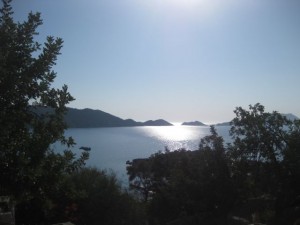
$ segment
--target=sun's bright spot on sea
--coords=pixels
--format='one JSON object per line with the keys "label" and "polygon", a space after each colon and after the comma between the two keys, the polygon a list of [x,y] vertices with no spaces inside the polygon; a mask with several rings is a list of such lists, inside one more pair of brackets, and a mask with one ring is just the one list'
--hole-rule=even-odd
{"label": "sun's bright spot on sea", "polygon": [[200,143],[201,138],[209,134],[209,127],[184,126],[181,125],[181,123],[174,123],[173,122],[174,126],[159,126],[147,127],[143,128],[147,135],[160,141],[165,143],[165,147],[167,147],[171,150],[182,148],[187,148],[193,143],[194,148],[197,148],[199,143]]}

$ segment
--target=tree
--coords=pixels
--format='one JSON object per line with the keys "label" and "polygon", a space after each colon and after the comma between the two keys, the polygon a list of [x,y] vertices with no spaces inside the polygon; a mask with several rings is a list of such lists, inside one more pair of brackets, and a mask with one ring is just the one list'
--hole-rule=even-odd
{"label": "tree", "polygon": [[258,103],[250,106],[248,111],[239,106],[235,111],[236,117],[232,122],[230,133],[233,140],[233,144],[229,145],[227,153],[230,160],[232,178],[239,193],[239,198],[240,202],[257,201],[256,205],[251,210],[259,212],[260,216],[265,218],[263,222],[274,224],[293,224],[298,213],[296,209],[299,205],[296,200],[300,198],[300,188],[299,184],[300,176],[299,172],[300,166],[300,124],[299,120],[291,121],[277,112],[268,113],[264,111],[264,106]]}
{"label": "tree", "polygon": [[[58,189],[61,175],[75,170],[83,165],[88,156],[85,152],[78,160],[69,148],[74,144],[73,139],[64,137],[65,124],[63,120],[67,104],[74,99],[69,93],[66,84],[60,90],[51,87],[56,75],[52,68],[55,64],[63,43],[62,39],[49,36],[43,45],[34,40],[38,34],[37,29],[42,23],[39,13],[29,13],[27,20],[22,23],[13,21],[13,13],[10,0],[2,0],[2,7],[0,11],[0,101],[1,108],[0,115],[0,181],[0,191],[2,195],[10,195],[18,202],[38,198],[46,198]],[[58,141],[66,145],[66,150],[61,154],[54,152],[50,145]],[[40,114],[40,109],[44,110]]]}
{"label": "tree", "polygon": [[236,115],[231,124],[230,134],[233,141],[225,146],[223,142],[223,138],[218,135],[215,128],[211,126],[211,134],[201,139],[199,149],[195,151],[181,150],[161,152],[155,154],[146,159],[136,159],[128,163],[127,170],[132,188],[143,195],[149,215],[149,224],[246,224],[257,223],[277,225],[282,224],[295,224],[299,220],[300,196],[300,120],[291,121],[277,112],[267,113],[261,104],[250,105],[249,110],[238,107],[235,111]]}
{"label": "tree", "polygon": [[174,151],[159,152],[146,159],[139,159],[131,161],[127,169],[133,189],[142,193],[145,199],[149,214],[149,218],[150,224],[218,224],[223,223],[235,199],[235,192],[231,180],[222,138],[218,136],[214,127],[211,127],[211,135],[201,140],[199,150],[193,151],[189,151],[182,149]]}
{"label": "tree", "polygon": [[239,107],[234,111],[236,114],[236,118],[232,121],[232,125],[230,133],[234,140],[235,149],[239,149],[239,153],[235,155],[241,159],[247,159],[257,161],[265,161],[276,165],[281,160],[288,143],[286,138],[288,134],[286,128],[290,127],[293,123],[285,117],[277,112],[269,113],[264,112],[264,107],[258,103],[253,106],[249,105],[249,111],[242,109],[244,108]]}
{"label": "tree", "polygon": [[121,186],[118,182],[114,174],[109,174],[103,171],[101,171],[95,168],[83,168],[65,177],[62,191],[57,194],[55,202],[56,202],[55,210],[53,210],[53,217],[62,221],[71,221],[78,225],[91,224],[89,225],[98,224],[109,224],[113,225],[126,224],[143,224],[143,212],[139,204],[130,194],[123,190]]}

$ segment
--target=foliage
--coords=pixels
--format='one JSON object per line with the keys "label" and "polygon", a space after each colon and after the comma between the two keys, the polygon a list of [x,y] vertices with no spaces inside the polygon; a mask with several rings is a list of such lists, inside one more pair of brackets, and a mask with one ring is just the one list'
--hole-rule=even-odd
{"label": "foliage", "polygon": [[[1,108],[0,115],[0,144],[1,148],[0,155],[0,166],[1,194],[13,196],[17,202],[28,200],[35,198],[45,199],[58,189],[61,176],[80,168],[89,155],[85,153],[78,159],[68,148],[74,144],[73,139],[64,137],[64,131],[66,127],[63,121],[63,117],[66,111],[66,105],[74,99],[69,93],[66,84],[60,90],[51,87],[56,75],[52,68],[55,64],[63,43],[62,39],[49,36],[43,45],[34,40],[38,34],[37,29],[42,23],[39,13],[29,13],[27,20],[22,23],[13,21],[13,13],[10,0],[2,0],[3,5],[0,11],[0,101]],[[61,154],[55,152],[51,149],[51,145],[58,141],[66,145],[67,150]],[[35,113],[35,107],[53,109],[42,114]]]}
{"label": "foliage", "polygon": [[[1,107],[0,118],[1,129],[0,138],[0,189],[1,195],[10,195],[16,202],[16,224],[42,224],[72,221],[78,224],[142,224],[143,211],[137,207],[137,202],[126,192],[122,190],[115,177],[93,169],[82,169],[88,155],[85,151],[77,160],[69,148],[75,144],[72,138],[65,138],[64,133],[65,128],[64,117],[67,110],[66,105],[74,99],[69,93],[66,85],[59,90],[51,87],[56,75],[52,69],[60,52],[63,41],[59,38],[48,37],[43,46],[35,41],[38,26],[42,24],[39,13],[30,13],[27,20],[22,23],[14,23],[10,0],[2,0],[3,5],[1,9],[0,26],[0,103]],[[65,145],[66,149],[62,154],[54,151],[51,146],[58,141]]]}
{"label": "foliage", "polygon": [[55,220],[66,221],[71,221],[78,225],[91,224],[89,225],[98,224],[116,225],[123,224],[143,224],[143,211],[139,204],[130,194],[123,190],[113,174],[108,174],[104,171],[100,171],[94,168],[84,168],[65,177],[63,188],[56,197],[54,212],[52,216]]}
{"label": "foliage", "polygon": [[[248,111],[240,107],[235,109],[236,117],[232,122],[230,133],[233,139],[233,143],[228,148],[228,154],[231,166],[232,178],[239,193],[240,201],[244,200],[254,199],[259,200],[257,205],[252,208],[253,213],[258,213],[262,217],[267,213],[271,212],[271,216],[263,221],[274,224],[291,224],[297,217],[299,204],[300,190],[299,182],[300,176],[300,120],[291,121],[277,112],[268,113],[264,112],[264,107],[258,103],[253,106],[251,104]],[[260,206],[267,205],[264,207]]]}
{"label": "foliage", "polygon": [[149,158],[144,160],[134,160],[129,163],[128,170],[131,180],[132,187],[143,195],[148,204],[150,220],[153,224],[166,224],[170,223],[177,224],[190,224],[207,223],[207,221],[213,221],[217,224],[224,220],[224,216],[226,217],[228,210],[233,203],[234,192],[232,188],[223,145],[223,139],[217,135],[214,128],[211,128],[212,134],[201,141],[200,149],[196,151],[187,151],[183,149],[171,152],[166,150],[165,154],[161,152],[153,155]]}
{"label": "foliage", "polygon": [[[249,107],[249,112],[240,107],[235,110],[236,118],[232,121],[232,125],[230,133],[234,140],[234,148],[231,149],[233,156],[241,160],[245,159],[246,160],[266,162],[273,164],[278,163],[284,156],[287,145],[287,134],[288,136],[287,129],[292,127],[292,122],[277,112],[269,113],[264,112],[264,106],[257,104]],[[238,152],[234,151],[239,148]]]}
{"label": "foliage", "polygon": [[299,218],[300,178],[300,120],[291,121],[277,112],[265,113],[263,105],[257,104],[253,106],[251,104],[248,111],[240,107],[235,110],[236,116],[231,124],[230,134],[232,138],[232,142],[224,146],[223,139],[217,133],[214,127],[211,127],[211,135],[205,137],[200,141],[199,150],[195,151],[187,151],[183,149],[171,152],[169,150],[157,153],[146,159],[136,159],[128,163],[127,169],[131,186],[136,192],[140,193],[147,206],[150,224],[248,224],[258,222],[268,224],[292,224]]}
{"label": "foliage", "polygon": [[[180,150],[159,152],[146,159],[136,159],[127,163],[130,186],[139,196],[142,201],[137,201],[127,192],[122,190],[115,177],[98,170],[82,167],[89,155],[85,152],[78,158],[70,151],[70,147],[75,144],[72,138],[65,138],[64,133],[66,126],[63,119],[67,109],[66,105],[74,99],[69,93],[66,84],[60,89],[56,89],[51,86],[56,76],[52,69],[62,48],[63,40],[49,36],[43,45],[35,41],[37,29],[42,23],[39,13],[29,13],[27,21],[15,24],[10,0],[2,0],[3,5],[0,11],[0,143],[0,194],[12,196],[17,203],[16,224],[44,224],[48,222],[61,222],[67,220],[80,224],[236,224],[262,223],[267,224],[294,224],[299,221],[300,195],[300,120],[291,121],[277,112],[266,113],[260,104],[250,105],[249,111],[239,107],[234,111],[236,115],[231,124],[230,134],[233,141],[225,146],[222,137],[218,136],[215,128],[211,126],[211,134],[200,141],[199,149],[195,151]],[[65,145],[66,149],[62,154],[54,152],[50,145],[58,141]],[[148,217],[147,221],[143,218],[146,213]]]}

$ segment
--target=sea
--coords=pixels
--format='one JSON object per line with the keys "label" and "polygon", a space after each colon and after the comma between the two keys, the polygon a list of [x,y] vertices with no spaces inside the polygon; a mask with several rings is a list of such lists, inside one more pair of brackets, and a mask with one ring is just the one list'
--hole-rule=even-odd
{"label": "sea", "polygon": [[[65,136],[74,138],[76,144],[72,150],[79,156],[81,152],[80,147],[90,147],[90,156],[86,164],[88,167],[95,167],[106,172],[115,174],[121,184],[125,186],[128,184],[128,179],[126,171],[126,161],[130,161],[139,158],[146,158],[159,151],[163,151],[167,148],[171,151],[183,148],[187,150],[197,150],[201,139],[202,138],[210,134],[210,126],[186,126],[176,125],[174,126],[154,126],[132,127],[91,128],[73,128],[65,131]],[[216,127],[218,134],[223,137],[225,143],[230,142],[229,132],[230,126],[220,126]],[[57,144],[53,147],[58,152],[63,150],[62,146]]]}

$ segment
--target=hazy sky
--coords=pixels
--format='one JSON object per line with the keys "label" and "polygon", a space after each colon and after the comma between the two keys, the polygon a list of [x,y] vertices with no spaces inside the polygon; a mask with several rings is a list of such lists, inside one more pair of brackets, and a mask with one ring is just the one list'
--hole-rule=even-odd
{"label": "hazy sky", "polygon": [[23,21],[30,10],[41,12],[44,23],[39,29],[38,41],[44,41],[47,34],[63,38],[64,46],[54,69],[58,74],[55,84],[58,88],[67,83],[71,94],[77,99],[69,106],[79,108],[89,108],[102,110],[125,119],[132,118],[139,121],[162,118],[171,121],[185,121],[198,120],[204,122],[223,122],[234,118],[233,110],[237,106],[247,107],[258,102],[265,105],[267,111],[275,110],[285,113],[293,113],[299,117],[300,111],[300,0],[294,0],[87,0],[14,0],[15,19]]}

